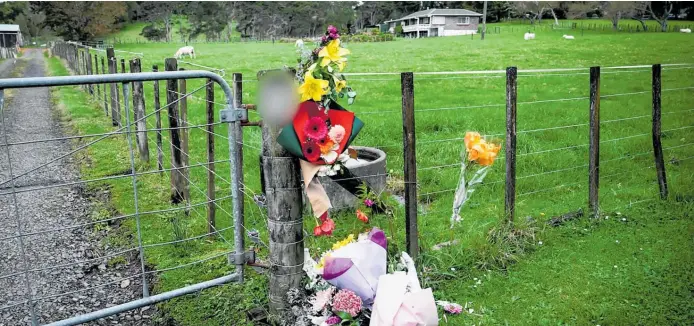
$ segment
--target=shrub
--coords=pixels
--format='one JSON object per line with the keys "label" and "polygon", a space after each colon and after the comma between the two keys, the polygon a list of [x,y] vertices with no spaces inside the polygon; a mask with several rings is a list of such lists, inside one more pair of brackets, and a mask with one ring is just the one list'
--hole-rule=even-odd
{"label": "shrub", "polygon": [[356,34],[352,35],[342,36],[342,40],[346,42],[375,42],[394,41],[394,36],[389,33],[385,34],[374,35],[362,34]]}
{"label": "shrub", "polygon": [[162,40],[166,38],[166,32],[164,29],[156,27],[155,25],[151,24],[144,27],[139,35],[140,35],[151,41],[158,41]]}
{"label": "shrub", "polygon": [[404,33],[402,25],[398,24],[395,28],[395,35],[401,37],[405,34]]}

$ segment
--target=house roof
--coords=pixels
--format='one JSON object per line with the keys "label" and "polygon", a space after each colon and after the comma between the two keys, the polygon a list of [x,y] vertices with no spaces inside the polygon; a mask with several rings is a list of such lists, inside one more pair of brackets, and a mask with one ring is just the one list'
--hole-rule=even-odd
{"label": "house roof", "polygon": [[0,24],[0,32],[19,32],[20,30],[19,25],[9,24]]}
{"label": "house roof", "polygon": [[413,18],[421,17],[440,16],[481,16],[483,15],[469,10],[463,9],[426,9],[428,10],[419,11],[405,16],[401,18],[392,20],[386,21],[386,23],[396,21],[405,20]]}

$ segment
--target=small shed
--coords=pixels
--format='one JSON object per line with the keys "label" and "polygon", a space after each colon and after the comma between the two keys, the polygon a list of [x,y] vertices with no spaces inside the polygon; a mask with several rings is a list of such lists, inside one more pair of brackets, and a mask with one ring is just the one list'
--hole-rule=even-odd
{"label": "small shed", "polygon": [[20,30],[19,25],[9,24],[0,24],[0,58],[6,59],[7,58],[16,58],[19,47],[23,45],[22,34]]}

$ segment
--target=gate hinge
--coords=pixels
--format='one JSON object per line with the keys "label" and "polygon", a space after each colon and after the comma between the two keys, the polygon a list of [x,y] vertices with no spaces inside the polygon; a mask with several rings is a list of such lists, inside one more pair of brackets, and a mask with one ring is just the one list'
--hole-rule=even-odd
{"label": "gate hinge", "polygon": [[251,249],[243,253],[237,254],[239,253],[230,253],[228,256],[228,262],[231,264],[236,265],[247,264],[251,264],[255,263],[256,259],[256,254],[255,250],[251,246]]}
{"label": "gate hinge", "polygon": [[221,121],[230,123],[231,122],[241,122],[248,121],[248,112],[244,105],[240,108],[228,109],[221,110]]}

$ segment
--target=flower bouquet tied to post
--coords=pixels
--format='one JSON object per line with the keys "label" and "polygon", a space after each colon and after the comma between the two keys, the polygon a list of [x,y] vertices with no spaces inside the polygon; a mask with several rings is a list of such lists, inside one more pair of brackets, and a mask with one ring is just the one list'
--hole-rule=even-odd
{"label": "flower bouquet tied to post", "polygon": [[352,104],[357,93],[348,85],[342,72],[345,68],[349,51],[341,45],[339,33],[334,26],[330,26],[316,49],[310,51],[302,47],[296,76],[300,84],[298,91],[300,98],[298,109],[291,122],[284,126],[277,140],[288,151],[299,158],[305,190],[317,222],[313,232],[315,236],[331,235],[336,223],[328,216],[328,210],[333,207],[323,187],[315,177],[332,177],[348,173],[344,166],[348,160],[357,158],[357,151],[349,147],[365,124],[351,112],[344,109],[338,103],[339,98],[348,97],[348,104]]}
{"label": "flower bouquet tied to post", "polygon": [[464,139],[465,149],[462,154],[460,178],[455,194],[451,218],[450,219],[452,229],[456,223],[461,221],[460,211],[465,203],[469,200],[471,195],[483,181],[494,162],[501,147],[498,143],[487,141],[477,132],[467,132]]}

